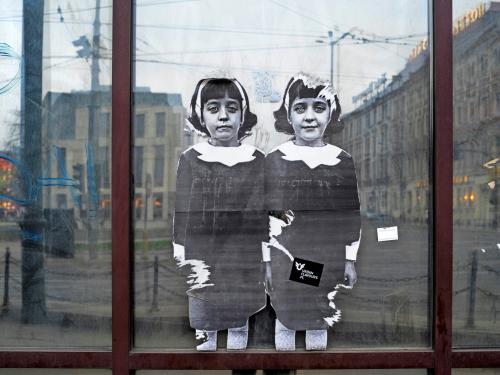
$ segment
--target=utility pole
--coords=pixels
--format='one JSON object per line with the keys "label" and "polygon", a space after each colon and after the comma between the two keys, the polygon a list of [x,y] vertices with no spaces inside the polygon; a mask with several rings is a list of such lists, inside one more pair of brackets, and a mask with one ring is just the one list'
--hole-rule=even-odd
{"label": "utility pole", "polygon": [[[98,130],[96,125],[98,124],[98,96],[100,96],[100,88],[99,77],[100,69],[99,65],[100,51],[100,0],[96,0],[96,7],[95,18],[93,24],[93,31],[91,57],[91,79],[88,134],[87,157],[87,226],[89,246],[89,255],[90,259],[97,259],[97,253],[96,247],[97,243],[97,221],[98,199],[98,191],[100,184],[98,178],[101,176],[96,176],[95,169],[96,162],[95,157],[99,158],[98,149]],[[104,168],[108,168],[107,164]]]}
{"label": "utility pole", "polygon": [[334,47],[336,42],[335,41],[333,37],[333,31],[329,30],[328,33],[328,38],[330,49],[330,84],[333,85],[334,79]]}
{"label": "utility pole", "polygon": [[[348,36],[354,37],[350,31],[344,33],[338,38],[334,40],[334,34],[332,30],[328,30],[328,44],[330,47],[330,82],[333,87],[334,81],[334,48],[340,41]],[[339,56],[337,56],[337,80],[335,89],[338,91],[339,89],[340,65]],[[318,43],[325,43],[323,36],[322,39],[315,40]]]}
{"label": "utility pole", "polygon": [[[41,176],[42,166],[42,65],[44,0],[23,0],[23,56],[21,88],[21,155],[22,163],[35,180]],[[23,181],[22,188],[25,196],[34,198],[26,207],[23,216],[19,224],[21,229],[22,263],[22,301],[21,320],[25,323],[43,323],[47,317],[44,264],[44,258],[42,242],[44,223],[42,212],[41,194],[34,195],[34,190],[37,190],[32,181]]]}
{"label": "utility pole", "polygon": [[339,97],[340,97],[340,57],[340,44],[338,44],[337,47],[337,68],[336,85],[335,89]]}

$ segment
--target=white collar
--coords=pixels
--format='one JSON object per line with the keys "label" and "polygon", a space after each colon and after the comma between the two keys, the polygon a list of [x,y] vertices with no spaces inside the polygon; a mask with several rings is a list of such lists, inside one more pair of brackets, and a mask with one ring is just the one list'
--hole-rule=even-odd
{"label": "white collar", "polygon": [[302,161],[311,169],[313,169],[320,165],[334,166],[342,161],[336,157],[344,150],[336,146],[329,144],[320,147],[300,146],[294,144],[293,141],[287,141],[276,148],[284,154],[282,158],[289,161]]}
{"label": "white collar", "polygon": [[254,153],[256,149],[254,146],[244,144],[234,147],[222,147],[214,146],[206,142],[202,142],[191,147],[200,154],[198,158],[206,162],[218,162],[230,167],[231,167],[239,163],[249,162],[255,159]]}

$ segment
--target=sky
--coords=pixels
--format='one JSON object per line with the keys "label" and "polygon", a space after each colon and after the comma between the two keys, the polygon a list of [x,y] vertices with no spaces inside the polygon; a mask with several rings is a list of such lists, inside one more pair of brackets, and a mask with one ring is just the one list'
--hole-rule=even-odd
{"label": "sky", "polygon": [[[338,42],[335,49],[334,86],[340,97],[345,114],[355,107],[352,98],[385,73],[389,79],[403,69],[412,50],[428,33],[428,1],[402,0],[310,0],[306,2],[293,0],[137,0],[135,54],[136,87],[148,87],[154,92],[182,93],[183,104],[187,106],[197,81],[202,78],[219,75],[237,77],[248,91],[253,111],[258,114],[261,140],[252,140],[267,149],[281,140],[271,135],[272,113],[280,104],[269,100],[268,93],[280,98],[287,82],[294,73],[302,71],[327,79],[330,74],[330,47],[328,43],[328,30],[333,31],[334,41],[348,31],[348,36]],[[45,0],[43,91],[57,91],[88,90],[90,86],[90,62],[77,57],[72,41],[84,35],[91,39],[96,0]],[[8,43],[20,56],[22,52],[22,0],[0,1],[0,43]],[[101,0],[101,85],[109,85],[111,81],[111,0]],[[11,90],[0,95],[0,148],[8,138],[8,129],[20,107],[20,81]],[[0,87],[15,75],[20,61],[14,58],[0,58]],[[478,0],[457,0],[453,2],[455,18],[478,4]],[[258,87],[266,87],[268,92],[264,97]]]}

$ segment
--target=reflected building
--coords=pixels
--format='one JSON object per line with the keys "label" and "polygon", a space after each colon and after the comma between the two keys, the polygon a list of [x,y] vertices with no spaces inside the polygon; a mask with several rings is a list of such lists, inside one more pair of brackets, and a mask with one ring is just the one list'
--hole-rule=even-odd
{"label": "reflected building", "polygon": [[[383,217],[409,222],[425,222],[428,216],[429,188],[430,133],[429,82],[430,67],[428,46],[425,40],[416,47],[404,69],[389,80],[380,80],[358,97],[353,98],[358,104],[357,108],[343,117],[344,130],[332,140],[351,153],[357,165],[363,214],[369,217]],[[454,181],[454,220],[457,225],[485,227],[498,225],[498,185],[499,163],[483,165],[500,156],[500,36],[500,3],[492,2],[487,5],[481,4],[456,21],[454,27]]]}
{"label": "reflected building", "polygon": [[481,17],[467,27],[461,32],[457,33],[454,42],[454,179],[454,217],[456,225],[498,228],[499,213],[498,202],[498,179],[500,175],[500,163],[487,163],[500,157],[500,2],[492,2]]}
{"label": "reflected building", "polygon": [[133,121],[133,168],[135,192],[134,209],[136,234],[146,230],[154,237],[165,237],[170,239],[172,229],[173,214],[175,197],[177,164],[181,153],[195,142],[196,135],[186,130],[185,125],[186,111],[182,104],[181,94],[157,93],[152,93],[147,89],[137,88],[134,94],[135,117]]}
{"label": "reflected building", "polygon": [[425,222],[427,215],[428,189],[428,164],[430,148],[429,129],[429,65],[428,52],[424,52],[406,65],[400,73],[392,77],[389,82],[383,78],[368,91],[357,108],[343,117],[344,130],[334,138],[333,142],[339,145],[353,156],[358,174],[359,192],[362,205],[362,214],[369,218],[391,218],[401,222]]}
{"label": "reflected building", "polygon": [[[43,207],[70,210],[75,219],[77,230],[82,236],[88,211],[92,209],[93,197],[96,202],[96,217],[101,239],[108,238],[111,227],[111,96],[109,87],[95,93],[94,103],[98,103],[94,117],[93,156],[89,151],[89,117],[92,110],[92,95],[89,91],[64,93],[56,92],[48,92],[44,98],[43,105],[46,110],[44,120],[47,125],[43,127],[44,165],[47,169],[43,175],[57,178],[61,181],[69,177],[74,183],[73,187],[63,183],[43,188]],[[135,189],[134,210],[136,230],[140,232],[145,229],[154,237],[170,237],[175,190],[175,178],[177,161],[181,152],[193,143],[193,135],[184,131],[185,110],[183,106],[180,94],[154,93],[146,88],[138,88],[134,95],[135,111],[133,121],[133,173]]]}

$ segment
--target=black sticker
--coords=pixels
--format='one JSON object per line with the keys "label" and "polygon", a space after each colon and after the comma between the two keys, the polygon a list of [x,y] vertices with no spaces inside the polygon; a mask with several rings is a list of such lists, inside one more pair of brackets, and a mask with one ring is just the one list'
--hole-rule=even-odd
{"label": "black sticker", "polygon": [[298,258],[295,258],[292,267],[290,275],[289,280],[314,286],[319,286],[322,273],[324,265],[320,263]]}

